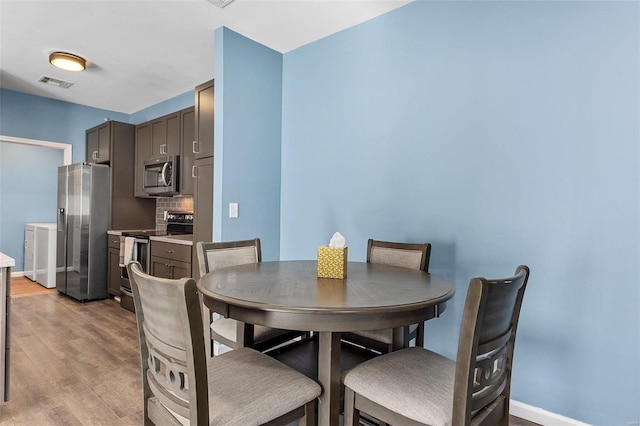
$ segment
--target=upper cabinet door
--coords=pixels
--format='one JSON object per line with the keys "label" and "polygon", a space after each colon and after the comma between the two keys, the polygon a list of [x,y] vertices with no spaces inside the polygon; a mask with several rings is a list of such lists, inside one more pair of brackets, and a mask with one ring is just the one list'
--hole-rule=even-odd
{"label": "upper cabinet door", "polygon": [[214,82],[212,80],[196,87],[195,92],[195,138],[193,142],[192,147],[195,159],[209,157],[213,156],[214,146]]}
{"label": "upper cabinet door", "polygon": [[152,127],[150,122],[137,125],[135,129],[135,174],[134,193],[136,197],[141,197],[145,198],[150,196],[144,191],[143,185],[144,163],[147,160],[151,158]]}
{"label": "upper cabinet door", "polygon": [[86,133],[86,162],[91,163],[96,163],[109,164],[110,160],[110,153],[111,133],[110,122],[107,122],[87,130]]}
{"label": "upper cabinet door", "polygon": [[86,157],[85,161],[88,163],[93,163],[97,162],[98,154],[98,133],[97,128],[93,128],[86,131]]}
{"label": "upper cabinet door", "polygon": [[181,121],[180,112],[179,111],[164,116],[152,121],[151,125],[152,135],[152,151],[151,158],[155,158],[170,155],[178,155],[180,152]]}
{"label": "upper cabinet door", "polygon": [[98,163],[110,163],[111,145],[111,124],[112,123],[108,122],[98,128]]}
{"label": "upper cabinet door", "polygon": [[181,195],[192,195],[194,187],[193,162],[194,155],[192,151],[192,144],[195,139],[195,117],[194,106],[181,111],[181,129],[182,133],[181,138],[182,146],[181,144],[180,173],[180,181],[179,186]]}
{"label": "upper cabinet door", "polygon": [[166,124],[166,146],[163,155],[180,155],[181,139],[181,115],[179,111],[165,116]]}

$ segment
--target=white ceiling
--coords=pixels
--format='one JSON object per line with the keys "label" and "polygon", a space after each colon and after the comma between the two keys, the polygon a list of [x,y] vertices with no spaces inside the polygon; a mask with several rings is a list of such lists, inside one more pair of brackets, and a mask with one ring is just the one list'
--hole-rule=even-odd
{"label": "white ceiling", "polygon": [[[136,0],[132,1],[84,0],[61,1],[57,0],[0,0],[0,87],[41,96],[124,113],[132,113],[188,91],[213,77],[214,30],[222,25],[279,52],[284,53],[407,4],[412,0],[236,0],[222,9],[206,0]],[[59,70],[48,64],[49,53],[59,50],[79,55],[90,61],[87,71],[76,73]],[[43,75],[75,84],[65,89],[37,82]]]}

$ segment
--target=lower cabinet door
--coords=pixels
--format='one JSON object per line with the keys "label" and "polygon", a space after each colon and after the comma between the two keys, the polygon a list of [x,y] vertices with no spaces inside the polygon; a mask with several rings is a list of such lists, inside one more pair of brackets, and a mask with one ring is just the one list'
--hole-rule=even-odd
{"label": "lower cabinet door", "polygon": [[121,272],[119,262],[119,249],[109,248],[108,255],[109,266],[108,273],[108,294],[115,296],[120,296],[120,278]]}
{"label": "lower cabinet door", "polygon": [[166,278],[170,279],[172,278],[171,271],[171,266],[170,264],[171,260],[164,258],[153,256],[150,257],[151,264],[150,275],[162,278]]}
{"label": "lower cabinet door", "polygon": [[191,263],[183,262],[171,259],[153,256],[151,258],[151,270],[150,275],[162,278],[174,279],[178,279],[186,277],[191,277]]}
{"label": "lower cabinet door", "polygon": [[188,263],[175,260],[171,262],[172,276],[173,279],[178,279],[186,277],[191,277],[191,263]]}

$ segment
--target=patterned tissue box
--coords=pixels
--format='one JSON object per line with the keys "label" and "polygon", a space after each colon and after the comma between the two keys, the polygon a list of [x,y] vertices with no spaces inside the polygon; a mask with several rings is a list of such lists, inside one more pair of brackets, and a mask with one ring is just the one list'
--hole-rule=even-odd
{"label": "patterned tissue box", "polygon": [[318,249],[318,255],[317,278],[329,278],[342,279],[346,278],[347,272],[347,261],[348,247],[338,248],[331,248],[327,246],[320,246]]}

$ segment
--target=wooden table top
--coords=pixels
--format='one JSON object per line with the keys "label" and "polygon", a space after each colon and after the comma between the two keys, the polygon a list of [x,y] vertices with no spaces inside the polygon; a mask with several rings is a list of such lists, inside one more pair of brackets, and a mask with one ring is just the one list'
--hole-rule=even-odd
{"label": "wooden table top", "polygon": [[451,282],[422,271],[385,265],[356,262],[348,262],[347,276],[344,280],[336,279],[317,278],[317,261],[282,261],[251,264],[217,270],[202,277],[197,286],[204,296],[224,304],[265,312],[299,314],[323,314],[352,316],[356,314],[374,315],[416,311],[437,305],[451,298],[455,292]]}
{"label": "wooden table top", "polygon": [[319,333],[317,378],[323,389],[318,408],[318,425],[339,425],[339,417],[341,332],[394,328],[394,343],[404,325],[415,324],[434,317],[454,294],[455,290],[451,282],[422,271],[384,265],[359,262],[348,262],[347,276],[344,280],[317,278],[317,260],[268,262],[223,268],[207,274],[200,278],[197,288],[203,293],[203,301],[211,310],[229,318],[237,319],[245,324],[245,333],[252,331],[253,324],[292,330],[312,330]]}

